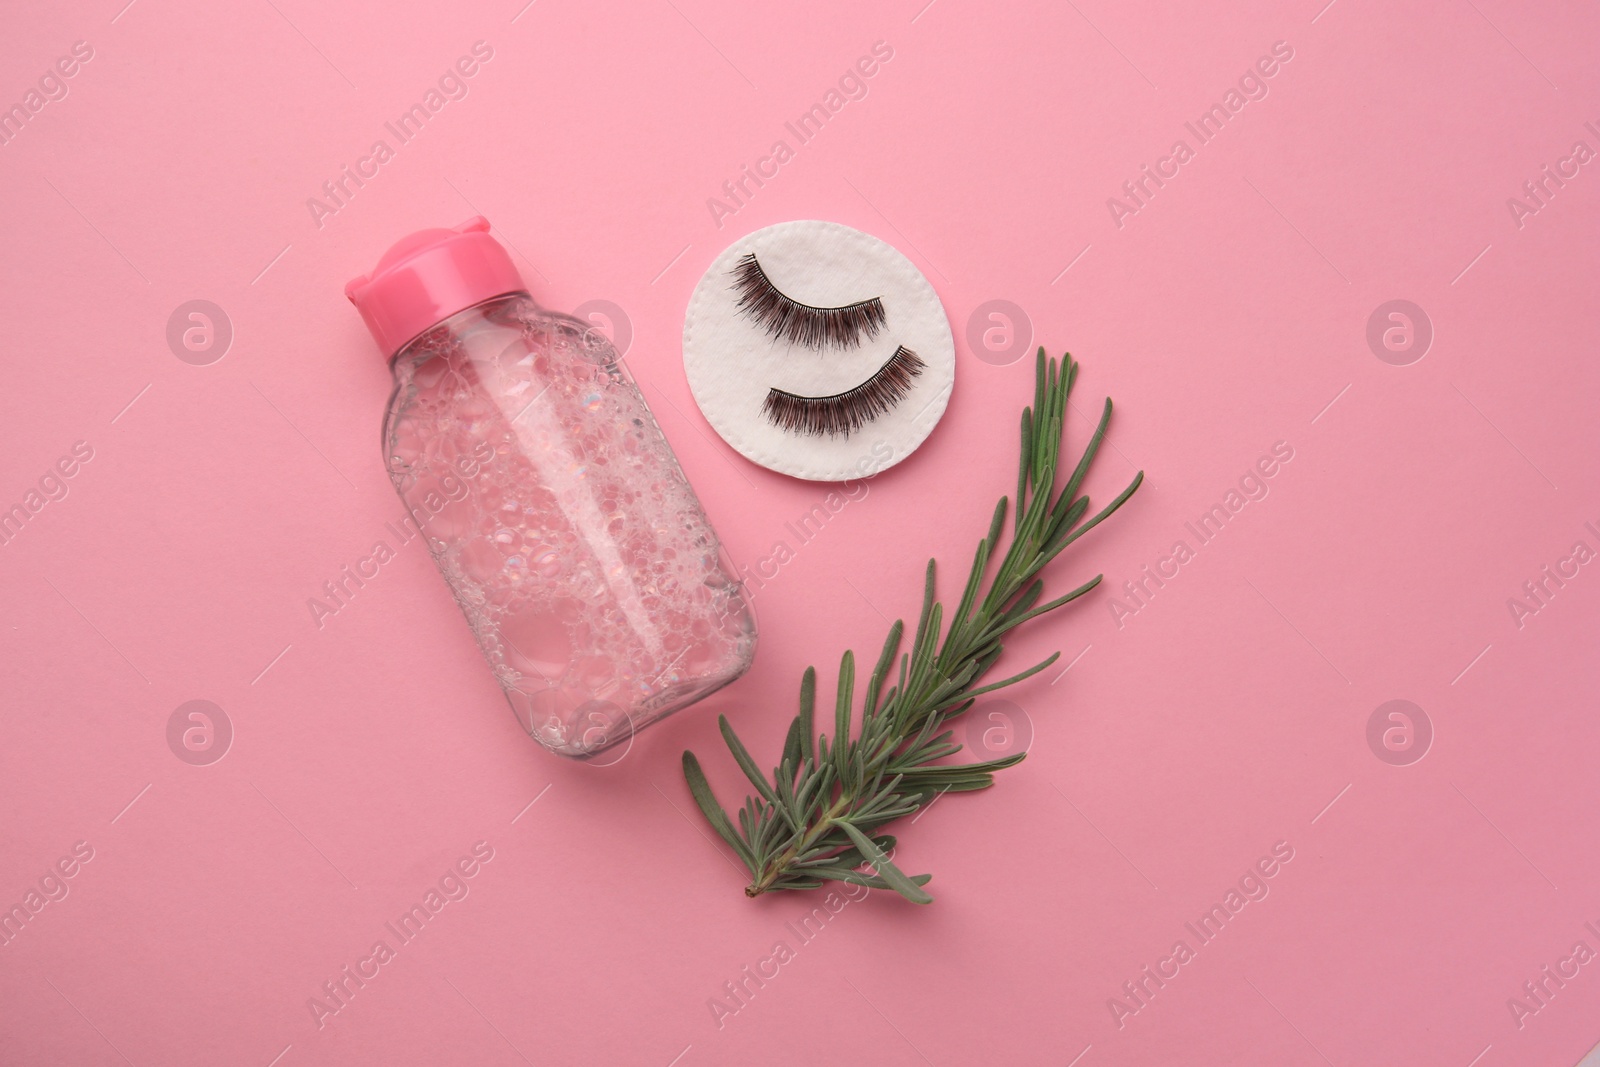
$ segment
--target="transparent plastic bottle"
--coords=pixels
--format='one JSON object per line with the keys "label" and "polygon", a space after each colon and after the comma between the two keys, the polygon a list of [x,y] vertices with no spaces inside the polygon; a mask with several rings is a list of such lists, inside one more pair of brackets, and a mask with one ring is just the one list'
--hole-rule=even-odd
{"label": "transparent plastic bottle", "polygon": [[723,563],[718,541],[668,444],[610,341],[586,322],[538,307],[482,217],[456,228],[420,231],[393,245],[373,272],[345,287],[390,362],[395,384],[383,429],[383,453],[391,479],[456,598],[518,719],[534,739],[557,754],[584,759],[631,740],[634,732],[739,678],[754,658],[755,626],[740,587]]}

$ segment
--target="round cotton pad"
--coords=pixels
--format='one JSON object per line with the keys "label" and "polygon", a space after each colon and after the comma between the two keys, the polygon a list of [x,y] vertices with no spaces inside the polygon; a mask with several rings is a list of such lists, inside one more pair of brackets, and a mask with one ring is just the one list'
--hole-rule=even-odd
{"label": "round cotton pad", "polygon": [[944,413],[954,383],[955,353],[949,322],[930,283],[906,257],[882,240],[843,225],[824,221],[795,221],[770,226],[737,240],[716,258],[698,284],[688,305],[684,333],[684,365],[694,398],[711,425],[736,450],[759,465],[802,479],[834,481],[870,475],[901,461],[925,440]]}

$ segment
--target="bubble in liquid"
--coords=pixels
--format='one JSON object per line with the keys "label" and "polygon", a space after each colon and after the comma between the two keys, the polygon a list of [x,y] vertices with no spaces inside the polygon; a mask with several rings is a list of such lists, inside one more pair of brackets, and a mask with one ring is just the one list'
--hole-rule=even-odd
{"label": "bubble in liquid", "polygon": [[589,598],[599,593],[602,587],[600,580],[587,565],[581,565],[573,570],[570,576],[570,589],[577,595],[584,598]]}
{"label": "bubble in liquid", "polygon": [[558,748],[564,746],[568,739],[567,721],[576,705],[576,701],[556,687],[526,688],[519,684],[507,691],[514,710],[523,726],[532,736],[549,746]]}
{"label": "bubble in liquid", "polygon": [[523,609],[509,612],[500,622],[499,630],[506,649],[508,663],[518,670],[549,682],[559,681],[566,675],[574,652],[566,628],[557,617],[534,604]]}
{"label": "bubble in liquid", "polygon": [[532,572],[543,578],[555,578],[562,572],[562,563],[560,557],[552,547],[542,545],[533,548],[529,554]]}

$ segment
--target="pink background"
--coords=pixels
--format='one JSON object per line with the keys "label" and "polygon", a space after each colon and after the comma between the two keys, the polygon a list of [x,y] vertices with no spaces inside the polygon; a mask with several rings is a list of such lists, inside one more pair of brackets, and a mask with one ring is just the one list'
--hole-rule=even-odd
{"label": "pink background", "polygon": [[[94,55],[0,152],[0,300],[7,329],[0,505],[16,505],[81,440],[94,455],[0,552],[5,733],[0,901],[9,909],[81,840],[94,856],[0,953],[0,1061],[7,1064],[874,1063],[1572,1065],[1600,1038],[1600,964],[1589,963],[1520,1027],[1506,1003],[1600,928],[1600,725],[1594,713],[1600,566],[1590,562],[1519,628],[1506,602],[1600,527],[1595,280],[1600,178],[1591,162],[1520,226],[1506,202],[1600,126],[1595,12],[1579,4],[1247,2],[1222,10],[1154,4],[735,4],[714,0],[420,4],[103,0],[13,7],[0,38],[0,102],[9,106],[80,39]],[[632,367],[734,559],[752,566],[826,490],[752,467],[715,438],[689,398],[678,349],[685,300],[704,266],[735,236],[784,219],[831,218],[883,237],[911,256],[938,289],[958,338],[958,383],[947,416],[918,454],[872,483],[758,593],[760,656],[742,682],[649,732],[607,769],[562,763],[521,736],[429,558],[414,542],[319,630],[306,603],[401,515],[376,447],[388,376],[340,288],[402,233],[484,213],[509,242],[538,297],[555,308],[607,299],[626,310]],[[730,805],[745,793],[713,724],[726,711],[764,763],[778,750],[804,665],[877,649],[887,617],[914,612],[925,557],[946,560],[947,596],[1014,468],[1013,430],[1032,367],[978,358],[966,323],[994,298],[1026,310],[1018,331],[1085,360],[1078,411],[1114,395],[1119,415],[1090,490],[1102,501],[1140,466],[1150,478],[1126,510],[1054,567],[1057,591],[1103,569],[1108,588],[1018,639],[1007,662],[1082,657],[1011,692],[1031,757],[986,794],[945,798],[900,835],[903,866],[935,874],[930,908],[884,896],[849,905],[807,942],[789,929],[820,897],[744,898],[732,861],[693,812],[677,759],[694,748]],[[479,840],[494,858],[320,1030],[307,1004]],[[1108,1004],[1279,841],[1294,850],[1269,887],[1119,1028]],[[1225,129],[1118,228],[1107,204],[1279,40],[1294,53]],[[1114,620],[1111,599],[1280,440],[1294,458],[1136,614]],[[894,50],[856,99],[719,228],[705,202],[770,148],[878,40]],[[494,57],[320,228],[306,205],[480,39]],[[1368,316],[1393,298],[1420,304],[1435,334],[1421,361],[1390,366],[1365,341]],[[168,717],[194,698],[222,707],[235,732],[225,759],[194,767],[167,747]],[[236,332],[225,357],[193,366],[168,349],[167,318],[192,298],[219,304]],[[1433,726],[1426,759],[1393,766],[1367,745],[1368,717],[1393,698],[1416,702]],[[782,940],[795,956],[719,1026],[708,1003]]]}

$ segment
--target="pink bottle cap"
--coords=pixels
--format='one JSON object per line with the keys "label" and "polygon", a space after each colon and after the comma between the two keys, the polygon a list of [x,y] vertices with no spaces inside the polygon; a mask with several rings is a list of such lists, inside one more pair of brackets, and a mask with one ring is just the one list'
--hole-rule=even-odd
{"label": "pink bottle cap", "polygon": [[494,297],[526,289],[524,283],[503,247],[489,235],[489,222],[479,215],[452,229],[424,229],[402,238],[385,253],[371,274],[354,279],[345,286],[345,294],[358,309],[386,359],[390,357],[425,330],[460,311]]}

